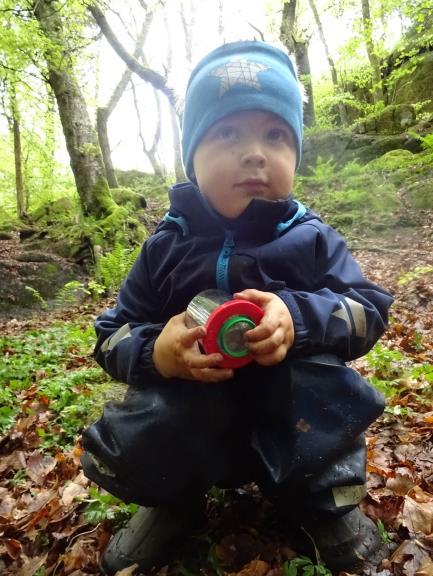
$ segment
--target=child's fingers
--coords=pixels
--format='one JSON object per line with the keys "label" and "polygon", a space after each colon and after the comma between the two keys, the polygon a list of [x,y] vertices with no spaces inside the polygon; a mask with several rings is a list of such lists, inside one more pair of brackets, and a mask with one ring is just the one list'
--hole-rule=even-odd
{"label": "child's fingers", "polygon": [[264,304],[268,303],[270,299],[273,295],[269,293],[261,291],[254,289],[247,289],[240,292],[234,294],[234,299],[245,299],[254,303],[259,306],[263,306]]}
{"label": "child's fingers", "polygon": [[284,344],[286,339],[284,330],[280,327],[275,331],[268,337],[264,339],[253,341],[248,340],[248,348],[250,352],[253,356],[257,355],[261,355],[270,354]]}
{"label": "child's fingers", "polygon": [[229,369],[222,369],[209,368],[200,370],[195,369],[191,371],[191,372],[195,379],[203,382],[207,382],[212,383],[221,382],[233,378],[233,370]]}
{"label": "child's fingers", "polygon": [[245,339],[248,343],[261,341],[266,339],[270,337],[274,334],[278,327],[278,323],[268,318],[269,319],[264,319],[254,328],[250,330],[245,333]]}
{"label": "child's fingers", "polygon": [[213,368],[217,367],[219,362],[223,360],[222,354],[216,353],[207,355],[202,353],[190,350],[186,350],[183,355],[183,360],[186,366],[190,369],[200,369]]}
{"label": "child's fingers", "polygon": [[196,341],[204,337],[206,333],[205,328],[201,326],[198,326],[190,329],[186,329],[180,336],[179,340],[181,345],[186,348],[190,348],[194,345]]}

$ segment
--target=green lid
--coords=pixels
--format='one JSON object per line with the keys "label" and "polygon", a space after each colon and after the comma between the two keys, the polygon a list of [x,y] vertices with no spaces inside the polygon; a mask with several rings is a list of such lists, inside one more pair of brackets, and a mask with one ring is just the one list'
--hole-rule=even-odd
{"label": "green lid", "polygon": [[234,315],[224,322],[219,331],[218,336],[218,344],[221,350],[227,355],[236,358],[245,357],[248,353],[248,349],[245,344],[244,339],[244,333],[249,330],[255,327],[256,325],[248,316]]}

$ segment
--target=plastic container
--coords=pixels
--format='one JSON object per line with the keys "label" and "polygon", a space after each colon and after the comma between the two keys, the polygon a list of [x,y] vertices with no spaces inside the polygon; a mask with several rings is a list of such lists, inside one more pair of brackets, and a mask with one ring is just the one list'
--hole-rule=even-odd
{"label": "plastic container", "polygon": [[206,354],[218,352],[224,356],[220,366],[226,368],[238,368],[246,365],[252,361],[245,343],[244,336],[245,332],[255,327],[260,321],[264,314],[262,309],[255,304],[246,300],[232,298],[230,294],[220,290],[211,289],[201,292],[193,298],[187,308],[186,315],[186,322],[189,327],[202,326],[206,327],[206,335],[201,341],[202,348]]}

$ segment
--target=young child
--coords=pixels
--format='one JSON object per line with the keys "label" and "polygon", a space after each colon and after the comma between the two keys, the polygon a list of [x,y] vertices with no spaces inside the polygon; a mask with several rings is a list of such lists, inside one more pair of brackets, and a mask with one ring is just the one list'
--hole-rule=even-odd
{"label": "young child", "polygon": [[[180,538],[193,528],[203,509],[205,493],[214,485],[237,486],[254,480],[284,518],[292,537],[307,532],[330,569],[352,571],[379,548],[376,526],[356,507],[365,494],[365,448],[363,432],[383,410],[383,398],[344,362],[365,354],[384,332],[391,296],[364,278],[339,234],[321,221],[319,217],[291,197],[294,174],[302,156],[302,96],[292,64],[285,53],[263,42],[247,41],[223,45],[206,56],[194,69],[187,88],[183,124],[183,160],[190,182],[173,186],[170,192],[171,209],[146,243],[119,293],[116,307],[103,313],[96,321],[96,359],[111,376],[129,385],[124,402],[107,404],[101,419],[85,431],[83,465],[87,476],[120,498],[142,505],[128,525],[114,536],[104,554],[102,565],[107,575],[137,562],[142,571],[166,562]],[[204,327],[187,328],[184,311],[196,293],[215,287],[258,304],[265,314],[259,325],[245,334],[254,363],[236,370],[219,367],[221,354],[202,354],[198,343],[204,334]]]}

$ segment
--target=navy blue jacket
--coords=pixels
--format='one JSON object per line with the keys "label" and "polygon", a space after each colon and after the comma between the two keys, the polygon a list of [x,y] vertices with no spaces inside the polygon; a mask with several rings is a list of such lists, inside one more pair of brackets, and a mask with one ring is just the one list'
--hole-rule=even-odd
{"label": "navy blue jacket", "polygon": [[115,308],[104,312],[95,323],[98,339],[95,351],[97,361],[114,378],[132,385],[143,386],[151,379],[159,378],[152,361],[153,344],[165,324],[172,316],[185,310],[191,299],[200,291],[211,288],[220,288],[233,293],[248,288],[274,292],[285,302],[293,318],[296,339],[288,355],[303,356],[330,352],[347,361],[363,355],[374,345],[386,327],[388,309],[393,298],[385,291],[365,278],[340,235],[332,228],[322,222],[319,217],[292,199],[276,202],[255,199],[238,219],[230,220],[215,213],[194,185],[187,183],[174,186],[170,191],[171,209],[153,235],[148,239],[120,291]]}

